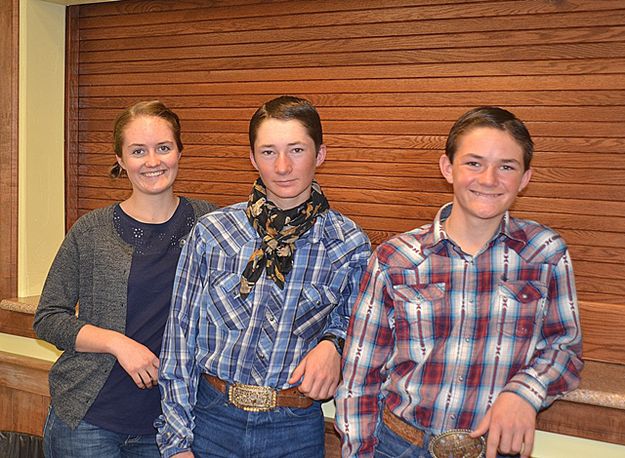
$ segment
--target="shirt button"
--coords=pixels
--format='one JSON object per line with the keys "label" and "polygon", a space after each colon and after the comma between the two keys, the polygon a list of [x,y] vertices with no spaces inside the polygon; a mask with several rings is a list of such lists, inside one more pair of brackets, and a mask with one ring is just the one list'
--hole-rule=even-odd
{"label": "shirt button", "polygon": [[452,414],[451,416],[450,414],[450,419],[453,420],[455,420],[456,416]]}
{"label": "shirt button", "polygon": [[521,296],[521,297],[523,300],[527,300],[528,299],[528,295],[526,293],[522,293]]}
{"label": "shirt button", "polygon": [[459,376],[458,379],[461,383],[464,379],[464,377],[463,376]]}
{"label": "shirt button", "polygon": [[259,352],[258,357],[260,360],[264,360],[265,358],[266,357],[262,354],[260,353]]}
{"label": "shirt button", "polygon": [[465,342],[469,342],[471,340],[467,337],[463,340],[465,340]]}

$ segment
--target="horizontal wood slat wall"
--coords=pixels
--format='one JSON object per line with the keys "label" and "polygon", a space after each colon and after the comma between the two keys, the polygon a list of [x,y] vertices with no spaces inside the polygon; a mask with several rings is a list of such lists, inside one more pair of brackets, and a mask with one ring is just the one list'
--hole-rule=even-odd
{"label": "horizontal wood slat wall", "polygon": [[452,196],[436,165],[452,122],[467,109],[490,103],[508,108],[525,120],[536,142],[533,180],[514,207],[514,214],[551,225],[567,239],[573,255],[580,299],[594,303],[625,304],[625,3],[608,0],[541,1],[433,0],[214,1],[192,0],[175,1],[126,1],[69,7],[69,106],[74,130],[67,147],[76,187],[68,190],[68,223],[87,211],[127,197],[129,183],[107,179],[107,170],[114,160],[111,145],[112,121],[121,109],[139,100],[159,98],[178,111],[183,121],[184,154],[176,190],[225,205],[244,200],[256,175],[248,160],[247,123],[257,106],[271,97],[287,93],[308,97],[318,106],[324,123],[328,158],[317,175],[333,206],[359,222],[376,244],[390,236],[430,221],[440,206]]}

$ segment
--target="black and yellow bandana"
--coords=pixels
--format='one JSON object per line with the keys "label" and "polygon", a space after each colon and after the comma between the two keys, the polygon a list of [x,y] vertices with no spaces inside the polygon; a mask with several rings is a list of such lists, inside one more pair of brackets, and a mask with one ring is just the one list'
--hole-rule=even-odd
{"label": "black and yellow bandana", "polygon": [[266,188],[260,177],[255,182],[249,197],[246,212],[249,221],[262,239],[261,245],[251,256],[242,275],[240,287],[240,294],[244,298],[249,295],[265,268],[268,276],[282,289],[285,282],[285,278],[292,268],[295,249],[295,242],[313,226],[317,217],[329,209],[329,204],[316,180],[312,184],[311,195],[308,200],[295,208],[284,211],[267,199]]}

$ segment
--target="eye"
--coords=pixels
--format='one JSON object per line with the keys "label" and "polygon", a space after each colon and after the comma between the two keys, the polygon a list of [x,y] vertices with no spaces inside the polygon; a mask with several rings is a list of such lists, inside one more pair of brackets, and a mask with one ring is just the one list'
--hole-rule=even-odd
{"label": "eye", "polygon": [[165,145],[159,145],[158,150],[159,153],[167,153],[171,151],[172,149],[173,148],[169,145],[163,144]]}
{"label": "eye", "polygon": [[269,149],[265,149],[260,151],[260,154],[264,156],[270,156],[274,154],[274,151]]}
{"label": "eye", "polygon": [[300,147],[294,147],[292,150],[293,153],[298,153],[296,154],[302,153],[304,152],[304,148]]}
{"label": "eye", "polygon": [[468,161],[467,160],[466,165],[470,167],[476,168],[480,166],[480,163],[476,161]]}
{"label": "eye", "polygon": [[516,169],[515,165],[505,164],[501,166],[501,169],[505,171],[515,171]]}
{"label": "eye", "polygon": [[134,148],[136,149],[132,149],[130,153],[133,156],[141,156],[145,154],[145,150],[142,148]]}

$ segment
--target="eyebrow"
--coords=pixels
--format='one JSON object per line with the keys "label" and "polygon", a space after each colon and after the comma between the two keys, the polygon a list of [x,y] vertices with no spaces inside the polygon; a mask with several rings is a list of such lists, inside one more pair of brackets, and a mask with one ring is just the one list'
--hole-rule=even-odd
{"label": "eyebrow", "polygon": [[[299,141],[295,142],[292,142],[287,144],[287,146],[291,147],[292,146],[300,146],[305,144],[305,142],[303,141]],[[266,144],[262,145],[258,145],[258,148],[273,148],[276,146],[273,144]]]}
{"label": "eyebrow", "polygon": [[[520,164],[522,163],[518,160],[513,158],[504,158],[506,159],[501,159],[500,162],[505,163],[513,163]],[[473,153],[468,153],[466,157],[470,159],[483,159],[486,157]]]}
{"label": "eyebrow", "polygon": [[[131,143],[133,144],[129,144],[128,147],[142,147],[147,146],[147,144],[139,143]],[[170,144],[174,144],[174,141],[166,140],[167,141],[163,141],[156,143],[157,147],[159,145]]]}

